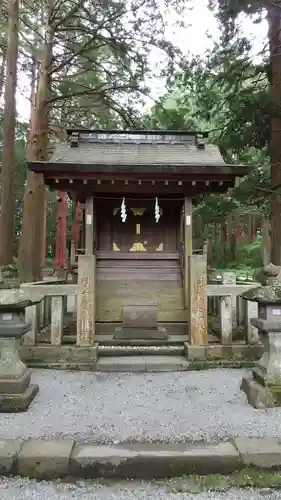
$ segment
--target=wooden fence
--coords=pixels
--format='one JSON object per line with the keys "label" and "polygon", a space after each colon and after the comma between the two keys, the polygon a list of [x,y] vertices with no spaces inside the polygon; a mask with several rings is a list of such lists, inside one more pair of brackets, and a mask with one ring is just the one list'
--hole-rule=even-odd
{"label": "wooden fence", "polygon": [[[66,322],[71,314],[73,322],[78,322],[77,313],[77,301],[76,299],[80,289],[78,284],[67,284],[62,280],[55,280],[57,281],[29,283],[22,284],[21,286],[29,291],[30,297],[38,295],[38,293],[44,297],[41,302],[26,309],[26,320],[31,323],[31,330],[25,335],[24,344],[29,346],[33,346],[40,343],[40,333],[46,326],[50,327],[49,344],[56,346],[60,346],[63,342],[63,335]],[[256,342],[258,337],[256,329],[252,327],[250,321],[252,317],[257,317],[257,304],[240,298],[240,294],[249,289],[259,285],[256,283],[234,283],[226,282],[226,276],[224,276],[224,283],[210,283],[205,286],[205,295],[208,311],[208,315],[216,315],[218,317],[220,324],[219,338],[222,345],[231,345],[233,340],[233,331],[238,325],[244,330],[244,341],[249,344]],[[79,336],[76,332],[76,345],[80,346]],[[208,343],[208,336],[206,335],[202,343]]]}

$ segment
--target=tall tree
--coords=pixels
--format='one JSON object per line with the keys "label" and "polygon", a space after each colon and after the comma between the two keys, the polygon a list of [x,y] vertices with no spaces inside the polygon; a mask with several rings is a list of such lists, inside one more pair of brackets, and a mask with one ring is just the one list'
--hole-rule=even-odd
{"label": "tall tree", "polygon": [[7,46],[7,5],[3,1],[0,5],[0,108],[2,103],[3,95],[5,78],[6,70]]}
{"label": "tall tree", "polygon": [[269,28],[268,34],[270,53],[270,64],[271,68],[270,75],[272,106],[272,110],[270,127],[271,131],[270,149],[271,165],[271,173],[272,187],[276,190],[276,194],[273,194],[272,199],[271,228],[271,243],[272,253],[271,258],[273,263],[277,265],[281,265],[281,229],[280,225],[281,215],[281,0],[275,0],[275,5],[269,6],[267,12],[267,16]]}
{"label": "tall tree", "polygon": [[15,146],[16,108],[17,67],[19,30],[19,0],[9,0],[8,7],[7,53],[6,75],[4,96],[5,100],[4,105],[3,134],[3,152],[1,174],[1,201],[0,224],[0,266],[12,263],[13,259],[14,218],[14,188]]}
{"label": "tall tree", "polygon": [[[44,4],[45,30],[45,38],[40,51],[41,59],[36,100],[32,121],[29,154],[29,160],[42,161],[48,159],[48,136],[54,131],[58,136],[62,106],[66,110],[65,114],[70,118],[69,126],[82,120],[82,125],[105,122],[105,118],[121,116],[121,124],[135,123],[133,117],[137,112],[128,96],[128,92],[139,101],[141,91],[145,91],[144,78],[147,67],[147,57],[152,45],[156,45],[169,53],[171,61],[174,55],[171,44],[167,44],[164,39],[164,24],[161,17],[158,0],[134,0],[119,2],[112,0],[98,0],[94,5],[83,0],[65,0],[61,2],[45,0]],[[24,215],[18,256],[20,273],[22,280],[37,280],[40,276],[41,254],[39,250],[42,246],[42,228],[44,213],[44,187],[42,177],[29,171],[24,202]],[[23,21],[34,29],[34,10]],[[172,2],[181,5],[185,0]],[[26,0],[27,8],[31,8]]]}
{"label": "tall tree", "polygon": [[229,3],[222,0],[210,0],[211,7],[218,8],[217,13],[224,29],[224,34],[226,38],[230,38],[235,28],[235,22],[238,14],[242,12],[256,16],[256,20],[260,21],[262,12],[267,12],[269,51],[269,69],[268,73],[270,86],[270,145],[272,197],[271,198],[271,259],[274,264],[281,265],[281,227],[280,223],[281,211],[281,104],[281,4],[281,0],[254,0],[250,2],[246,0],[229,0]]}
{"label": "tall tree", "polygon": [[[45,200],[45,189],[42,175],[28,171],[24,202],[24,213],[18,257],[19,273],[22,280],[27,281],[38,280],[41,275],[42,249],[43,247],[43,231]],[[51,21],[53,18],[55,0],[47,0],[46,5],[44,37],[43,52],[39,69],[38,82],[36,94],[35,104],[32,108],[30,123],[28,154],[29,161],[43,161],[47,159],[48,136],[49,132],[48,125],[48,119],[49,107],[47,101],[49,97],[53,54],[53,47],[54,27]]]}

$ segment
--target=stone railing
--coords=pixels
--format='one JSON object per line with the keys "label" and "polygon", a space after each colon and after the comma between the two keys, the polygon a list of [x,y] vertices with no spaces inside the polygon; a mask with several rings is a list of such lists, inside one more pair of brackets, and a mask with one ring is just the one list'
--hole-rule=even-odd
{"label": "stone railing", "polygon": [[65,280],[53,279],[48,279],[43,281],[30,283],[22,283],[20,287],[27,291],[31,299],[39,294],[44,298],[37,304],[26,308],[26,322],[31,323],[31,329],[25,334],[23,344],[29,346],[36,345],[40,333],[44,327],[50,325],[50,344],[56,346],[62,345],[62,340],[64,328],[65,312],[71,312],[76,315],[76,299],[79,288],[77,284],[67,284]]}
{"label": "stone railing", "polygon": [[258,330],[251,325],[251,318],[257,317],[257,304],[254,302],[247,301],[239,295],[251,289],[259,286],[259,284],[252,281],[247,282],[237,281],[234,273],[224,273],[221,282],[207,284],[206,293],[208,301],[208,314],[219,318],[220,326],[221,344],[230,345],[233,340],[233,330],[238,327],[243,328],[246,343],[255,343],[258,338]]}

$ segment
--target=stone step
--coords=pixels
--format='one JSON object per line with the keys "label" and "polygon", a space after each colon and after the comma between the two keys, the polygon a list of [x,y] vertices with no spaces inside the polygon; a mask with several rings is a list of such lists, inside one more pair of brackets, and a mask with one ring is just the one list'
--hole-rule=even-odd
{"label": "stone step", "polygon": [[[186,335],[168,335],[168,339],[158,340],[160,341],[155,340],[143,339],[145,340],[137,339],[131,339],[133,340],[126,339],[125,341],[121,339],[115,339],[112,334],[105,334],[103,335],[96,335],[95,340],[99,345],[110,346],[142,346],[140,345],[151,346],[159,345],[161,346],[178,345],[182,345],[188,340]],[[63,344],[76,344],[76,335],[72,333],[65,333],[63,337]],[[208,336],[208,344],[220,343],[218,338],[214,335],[210,334]]]}
{"label": "stone step", "polygon": [[125,372],[129,373],[134,372],[164,372],[187,371],[189,367],[189,363],[184,356],[167,356],[169,355],[153,356],[144,355],[142,356],[116,356],[99,358],[97,365],[97,371],[104,372]]}
{"label": "stone step", "polygon": [[176,356],[184,355],[184,344],[154,345],[114,345],[98,345],[98,355],[103,357],[122,356],[140,356],[144,355],[149,356],[160,356],[164,355],[169,356]]}
{"label": "stone step", "polygon": [[151,346],[156,345],[171,345],[182,344],[187,341],[187,335],[168,335],[167,339],[158,340],[152,339],[125,339],[127,340],[113,338],[113,335],[95,335],[95,341],[101,345],[113,345],[120,346],[118,345],[125,346],[130,345],[134,346],[143,345]]}
{"label": "stone step", "polygon": [[[181,323],[177,322],[158,322],[158,326],[166,328],[168,336],[178,336],[186,339],[188,329],[186,321]],[[114,334],[115,328],[120,326],[122,322],[96,322],[96,338],[98,338],[97,342],[98,341],[106,339]],[[75,326],[76,328],[76,323]]]}

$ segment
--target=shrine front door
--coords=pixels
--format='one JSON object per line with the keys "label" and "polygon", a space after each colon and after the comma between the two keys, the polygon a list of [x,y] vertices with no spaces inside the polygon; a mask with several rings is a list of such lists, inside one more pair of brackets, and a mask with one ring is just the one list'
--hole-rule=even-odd
{"label": "shrine front door", "polygon": [[122,221],[121,214],[122,198],[120,202],[116,202],[109,207],[100,205],[99,210],[99,250],[106,251],[126,253],[153,253],[164,252],[173,253],[178,251],[178,243],[180,220],[180,203],[176,203],[172,201],[159,202],[160,208],[160,219],[156,223],[155,214],[155,199],[141,201],[139,200],[132,200],[126,201],[126,211],[127,217],[125,222]]}
{"label": "shrine front door", "polygon": [[132,202],[126,209],[127,217],[125,222],[122,221],[119,207],[113,211],[112,224],[112,246],[111,250],[118,252],[147,252],[151,253],[158,252],[177,252],[177,235],[179,215],[176,211],[170,210],[160,205],[160,219],[156,223],[155,214],[155,199],[148,202],[144,202],[142,206],[140,203],[135,207]]}
{"label": "shrine front door", "polygon": [[117,211],[113,218],[113,226],[112,237],[113,241],[112,248],[113,251],[128,252],[151,252],[164,251],[164,243],[163,238],[164,234],[163,227],[163,220],[157,223],[154,216],[154,213],[146,208],[129,208],[127,211],[127,218],[125,222],[121,221],[120,211]]}

